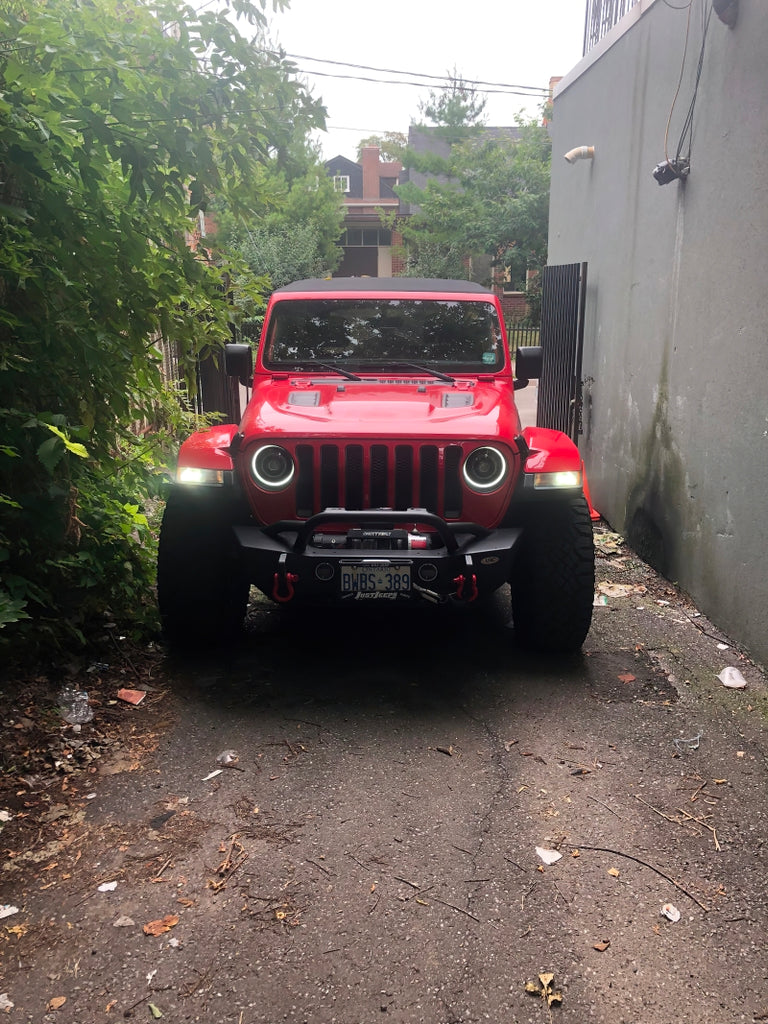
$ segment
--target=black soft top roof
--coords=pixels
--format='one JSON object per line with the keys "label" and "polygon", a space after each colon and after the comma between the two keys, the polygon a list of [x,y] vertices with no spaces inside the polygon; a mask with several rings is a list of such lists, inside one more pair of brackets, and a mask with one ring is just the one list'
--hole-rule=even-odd
{"label": "black soft top roof", "polygon": [[340,277],[328,279],[307,279],[294,282],[276,290],[275,294],[290,292],[324,292],[330,294],[340,292],[360,292],[368,295],[411,292],[415,293],[432,292],[461,293],[493,295],[488,289],[476,283],[463,280],[441,279],[426,279],[406,277],[391,278],[373,277]]}

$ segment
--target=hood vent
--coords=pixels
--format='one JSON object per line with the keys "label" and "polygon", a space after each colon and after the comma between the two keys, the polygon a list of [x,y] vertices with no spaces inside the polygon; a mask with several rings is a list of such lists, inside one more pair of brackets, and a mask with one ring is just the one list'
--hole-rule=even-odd
{"label": "hood vent", "polygon": [[307,407],[315,407],[319,405],[320,399],[320,391],[295,391],[290,393],[288,400],[288,405]]}
{"label": "hood vent", "polygon": [[464,408],[471,407],[474,402],[474,395],[469,392],[462,392],[452,391],[442,393],[441,407],[446,408]]}

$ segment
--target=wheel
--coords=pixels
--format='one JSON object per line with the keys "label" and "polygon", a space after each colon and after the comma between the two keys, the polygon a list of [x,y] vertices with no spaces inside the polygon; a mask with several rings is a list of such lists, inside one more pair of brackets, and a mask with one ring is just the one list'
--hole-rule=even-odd
{"label": "wheel", "polygon": [[515,640],[522,647],[548,653],[572,653],[580,649],[590,628],[594,597],[594,548],[592,524],[586,499],[579,497],[568,501],[532,506],[524,524],[524,532],[510,582]]}
{"label": "wheel", "polygon": [[210,489],[199,488],[194,491],[175,487],[168,497],[161,527],[158,552],[158,602],[163,633],[170,643],[199,646],[217,644],[232,638],[241,629],[248,601],[249,584],[240,567],[231,526],[237,521],[238,502],[229,495]]}

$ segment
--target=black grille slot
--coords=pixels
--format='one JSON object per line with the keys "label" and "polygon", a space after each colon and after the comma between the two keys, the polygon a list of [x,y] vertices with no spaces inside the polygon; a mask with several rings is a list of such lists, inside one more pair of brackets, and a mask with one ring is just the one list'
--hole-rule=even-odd
{"label": "black grille slot", "polygon": [[371,449],[370,470],[370,503],[372,508],[388,507],[389,503],[388,496],[388,451],[385,445],[372,445]]}
{"label": "black grille slot", "polygon": [[438,498],[439,493],[438,486],[438,475],[439,467],[438,450],[436,446],[422,446],[420,453],[419,486],[419,505],[434,513],[439,511]]}
{"label": "black grille slot", "polygon": [[456,444],[446,447],[444,454],[444,515],[446,519],[460,518],[462,511],[462,491],[459,473],[462,454],[462,448]]}
{"label": "black grille slot", "polygon": [[413,448],[409,445],[398,445],[395,450],[395,487],[394,508],[400,510],[411,507],[413,502]]}
{"label": "black grille slot", "polygon": [[345,508],[350,509],[362,509],[364,505],[364,470],[363,447],[359,445],[349,445],[346,449],[345,478]]}
{"label": "black grille slot", "polygon": [[308,445],[296,445],[296,456],[298,476],[296,488],[296,513],[299,518],[308,518],[314,513],[314,496],[313,448]]}
{"label": "black grille slot", "polygon": [[383,444],[365,444],[298,443],[295,448],[296,474],[296,516],[306,518],[326,508],[339,506],[352,509],[393,507],[398,510],[419,506],[448,519],[461,519],[463,504],[461,469],[463,450],[461,444],[440,445],[436,444],[417,445],[400,443],[391,448]]}
{"label": "black grille slot", "polygon": [[336,445],[321,445],[321,464],[320,497],[321,509],[332,507],[338,507],[339,501],[339,451]]}

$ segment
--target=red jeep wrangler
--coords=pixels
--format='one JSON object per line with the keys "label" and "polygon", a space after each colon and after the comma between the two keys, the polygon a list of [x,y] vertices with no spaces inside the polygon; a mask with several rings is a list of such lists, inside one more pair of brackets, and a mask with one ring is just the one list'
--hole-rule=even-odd
{"label": "red jeep wrangler", "polygon": [[582,490],[582,461],[574,443],[560,431],[521,426],[513,391],[540,375],[541,349],[518,350],[514,381],[500,304],[490,291],[465,281],[408,279],[342,278],[299,281],[272,293],[252,373],[252,353],[248,345],[227,345],[227,372],[253,389],[243,420],[196,433],[181,446],[176,479],[167,500],[159,543],[158,596],[163,629],[169,640],[221,638],[242,627],[251,583],[278,603],[344,604],[359,601],[471,603],[509,583],[516,641],[526,647],[555,652],[577,651],[589,630],[593,606],[594,552],[590,511]]}

